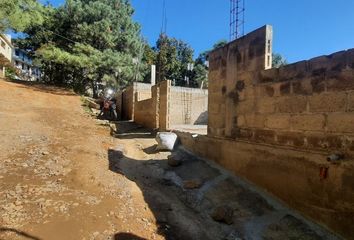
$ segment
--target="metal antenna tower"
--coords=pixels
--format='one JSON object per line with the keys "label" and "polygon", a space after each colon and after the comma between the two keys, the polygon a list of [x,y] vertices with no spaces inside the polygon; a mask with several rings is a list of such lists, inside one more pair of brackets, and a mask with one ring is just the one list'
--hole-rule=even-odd
{"label": "metal antenna tower", "polygon": [[162,21],[161,30],[161,34],[164,34],[165,36],[167,29],[167,17],[166,4],[166,0],[163,0],[162,13]]}
{"label": "metal antenna tower", "polygon": [[245,12],[245,0],[230,0],[230,41],[236,40],[244,35]]}

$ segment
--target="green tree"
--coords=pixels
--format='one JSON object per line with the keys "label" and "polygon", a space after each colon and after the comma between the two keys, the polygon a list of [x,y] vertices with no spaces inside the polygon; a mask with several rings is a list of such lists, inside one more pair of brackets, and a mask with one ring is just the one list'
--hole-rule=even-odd
{"label": "green tree", "polygon": [[94,89],[97,82],[106,82],[111,85],[119,87],[124,86],[133,81],[138,81],[143,79],[142,71],[146,71],[146,67],[141,61],[144,50],[144,43],[140,36],[140,26],[132,20],[133,9],[128,0],[66,0],[64,5],[49,12],[48,21],[45,21],[42,25],[38,25],[27,28],[25,32],[29,36],[20,43],[25,46],[31,46],[36,53],[45,73],[44,80],[52,83],[72,86],[77,90],[81,91],[89,84]]}
{"label": "green tree", "polygon": [[221,47],[225,46],[228,42],[226,39],[221,39],[223,40],[220,40],[213,45],[213,50],[214,50]]}
{"label": "green tree", "polygon": [[273,53],[272,56],[272,67],[274,68],[278,68],[282,66],[284,66],[288,64],[286,59],[280,54],[276,53]]}
{"label": "green tree", "polygon": [[[157,65],[157,77],[158,81],[162,81],[168,79],[173,81],[176,85],[181,86],[186,86],[187,84],[185,77],[191,77],[192,72],[188,67],[189,65],[194,63],[193,58],[194,50],[186,43],[184,41],[173,38],[170,38],[162,33],[159,38],[156,45],[156,60],[155,64]],[[193,83],[189,82],[189,85],[193,85]]]}
{"label": "green tree", "polygon": [[205,65],[201,64],[197,64],[194,69],[194,73],[193,71],[194,76],[194,80],[198,85],[198,87],[203,88],[207,88],[208,86],[208,69]]}
{"label": "green tree", "polygon": [[207,88],[208,86],[208,55],[210,51],[201,52],[195,61],[195,66],[193,70],[193,81],[196,82],[198,87],[203,88]]}
{"label": "green tree", "polygon": [[3,32],[7,30],[12,30],[20,32],[26,29],[27,27],[42,23],[46,19],[42,16],[46,8],[36,0],[0,0],[0,32]]}

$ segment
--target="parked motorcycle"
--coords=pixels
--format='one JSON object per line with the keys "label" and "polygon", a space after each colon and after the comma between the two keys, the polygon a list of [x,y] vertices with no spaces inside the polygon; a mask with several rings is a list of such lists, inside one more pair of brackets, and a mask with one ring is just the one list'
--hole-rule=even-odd
{"label": "parked motorcycle", "polygon": [[106,88],[108,89],[104,89],[104,91],[100,93],[100,97],[99,101],[100,107],[100,112],[98,116],[98,118],[101,118],[112,121],[116,121],[118,119],[116,107],[116,100],[114,97],[114,90],[111,88]]}

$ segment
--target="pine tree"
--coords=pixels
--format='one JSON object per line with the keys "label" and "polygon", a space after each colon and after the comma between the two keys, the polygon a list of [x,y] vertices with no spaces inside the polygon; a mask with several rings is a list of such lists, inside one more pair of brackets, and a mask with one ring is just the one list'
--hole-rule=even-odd
{"label": "pine tree", "polygon": [[140,26],[132,20],[133,9],[128,0],[66,0],[64,5],[53,10],[49,15],[48,20],[41,25],[34,26],[26,29],[26,33],[30,36],[22,42],[22,45],[33,46],[37,56],[45,72],[45,80],[51,82],[58,84],[69,85],[79,90],[83,90],[89,83],[94,90],[95,83],[104,81],[112,85],[119,87],[123,86],[133,81],[142,80],[143,76],[139,73],[147,68],[141,62],[141,57],[143,53],[144,44],[140,36]]}

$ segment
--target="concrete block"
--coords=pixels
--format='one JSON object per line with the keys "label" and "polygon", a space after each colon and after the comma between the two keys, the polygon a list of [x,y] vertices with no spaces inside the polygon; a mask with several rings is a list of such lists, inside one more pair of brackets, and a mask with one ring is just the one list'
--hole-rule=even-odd
{"label": "concrete block", "polygon": [[290,115],[288,114],[273,114],[266,117],[265,126],[266,128],[273,129],[283,129],[281,130],[289,129],[290,127]]}
{"label": "concrete block", "polygon": [[216,102],[210,102],[208,106],[208,112],[212,114],[216,114],[220,113],[221,104]]}
{"label": "concrete block", "polygon": [[354,90],[354,69],[346,69],[340,72],[329,72],[327,76],[327,91],[337,91]]}
{"label": "concrete block", "polygon": [[275,90],[272,84],[269,84],[265,85],[257,85],[255,88],[256,92],[256,96],[259,97],[273,97],[275,94]]}
{"label": "concrete block", "polygon": [[243,101],[241,101],[237,104],[236,111],[237,115],[245,114],[249,114],[254,112],[255,106],[255,99],[247,99]]}
{"label": "concrete block", "polygon": [[334,53],[328,56],[328,57],[330,60],[329,66],[327,68],[328,70],[333,71],[340,71],[345,68],[346,68],[347,62],[347,51],[341,51]]}
{"label": "concrete block", "polygon": [[308,62],[308,68],[310,72],[315,75],[318,75],[325,72],[330,64],[331,59],[327,56],[323,55],[324,56],[320,56],[310,59]]}
{"label": "concrete block", "polygon": [[339,135],[319,134],[312,134],[306,137],[307,143],[307,148],[323,149],[327,150],[328,149],[339,150],[344,146],[343,143],[343,137]]}
{"label": "concrete block", "polygon": [[274,113],[276,109],[276,98],[268,97],[264,97],[262,98],[258,98],[257,101],[257,105],[256,103],[257,109],[257,113]]}
{"label": "concrete block", "polygon": [[327,121],[327,130],[328,132],[341,133],[354,133],[354,113],[330,113],[332,114],[328,114]]}
{"label": "concrete block", "polygon": [[310,80],[308,79],[304,79],[306,80],[297,81],[293,81],[292,84],[293,94],[298,95],[311,95],[312,93],[312,85]]}
{"label": "concrete block", "polygon": [[288,95],[291,93],[291,82],[286,82],[281,84],[280,85],[280,94],[281,96]]}
{"label": "concrete block", "polygon": [[312,89],[314,93],[320,93],[325,91],[326,89],[326,81],[325,76],[319,76],[315,77],[312,77],[310,78]]}
{"label": "concrete block", "polygon": [[208,117],[208,125],[213,128],[224,128],[225,126],[225,117],[222,115],[218,114],[214,114],[210,113]]}
{"label": "concrete block", "polygon": [[344,92],[339,92],[335,93],[331,92],[332,93],[325,93],[317,94],[308,97],[309,105],[309,111],[312,112],[345,112],[346,110],[347,94]]}
{"label": "concrete block", "polygon": [[260,114],[247,114],[243,116],[244,120],[244,124],[249,128],[264,128],[265,126],[266,115]]}
{"label": "concrete block", "polygon": [[256,91],[254,86],[250,85],[246,85],[244,90],[243,91],[239,93],[239,100],[241,101],[253,99],[256,97]]}
{"label": "concrete block", "polygon": [[256,129],[254,132],[254,139],[256,142],[267,143],[275,143],[275,131],[271,130],[260,129]]}
{"label": "concrete block", "polygon": [[299,115],[292,115],[291,118],[290,122],[291,126],[291,129],[297,131],[324,131],[325,129],[326,120],[325,115],[321,114],[303,114]]}
{"label": "concrete block", "polygon": [[327,56],[322,56],[314,58],[310,60],[309,61],[309,71],[311,71],[313,76],[314,75],[322,75],[327,71],[340,71],[346,67],[347,63],[347,51],[340,51]]}
{"label": "concrete block", "polygon": [[274,83],[273,85],[272,83],[273,90],[274,88],[274,93],[273,97],[277,97],[281,96],[280,91],[280,87],[282,83]]}
{"label": "concrete block", "polygon": [[239,133],[238,138],[248,140],[252,140],[253,138],[253,131],[252,129],[242,128],[239,131]]}
{"label": "concrete block", "polygon": [[276,82],[279,74],[279,69],[275,68],[273,68],[271,69],[259,71],[258,77],[257,79],[257,83],[265,83]]}
{"label": "concrete block", "polygon": [[307,98],[304,96],[289,96],[287,97],[281,97],[277,98],[277,111],[280,113],[302,113],[307,111]]}
{"label": "concrete block", "polygon": [[307,74],[307,61],[296,62],[298,63],[289,64],[287,65],[279,68],[279,72],[278,79],[277,79],[279,82],[288,81],[290,80],[302,78],[306,76]]}
{"label": "concrete block", "polygon": [[348,93],[348,101],[347,110],[351,112],[354,112],[354,91],[352,91]]}
{"label": "concrete block", "polygon": [[304,135],[303,133],[295,132],[277,132],[277,142],[282,145],[294,146],[297,147],[303,147],[305,143],[304,139]]}

